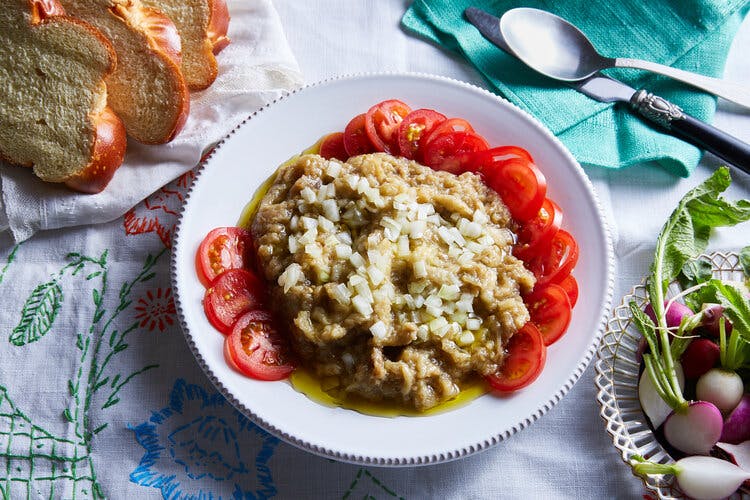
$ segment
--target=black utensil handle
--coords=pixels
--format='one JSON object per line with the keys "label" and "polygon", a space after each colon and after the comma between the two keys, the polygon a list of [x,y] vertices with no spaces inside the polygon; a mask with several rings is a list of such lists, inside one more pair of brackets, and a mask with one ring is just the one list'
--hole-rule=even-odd
{"label": "black utensil handle", "polygon": [[630,100],[631,106],[639,113],[655,123],[667,129],[677,136],[697,146],[710,152],[730,164],[750,174],[750,145],[704,122],[684,113],[680,107],[662,98],[644,90],[639,90]]}

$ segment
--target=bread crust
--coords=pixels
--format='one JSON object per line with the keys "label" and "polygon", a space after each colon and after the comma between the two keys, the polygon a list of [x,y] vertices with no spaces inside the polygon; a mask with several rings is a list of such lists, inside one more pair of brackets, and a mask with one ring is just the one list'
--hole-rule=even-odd
{"label": "bread crust", "polygon": [[190,107],[189,92],[181,70],[181,44],[179,34],[173,22],[160,11],[143,6],[140,2],[130,1],[126,3],[118,3],[112,9],[113,13],[131,27],[144,33],[148,39],[149,47],[153,53],[165,60],[173,81],[177,83],[179,104],[175,117],[167,133],[160,137],[150,140],[143,137],[134,137],[137,141],[147,144],[161,144],[169,142],[179,133],[187,120]]}
{"label": "bread crust", "polygon": [[230,40],[227,35],[230,17],[225,0],[208,0],[208,4],[210,12],[210,17],[207,30],[207,36],[212,48],[213,54],[217,54],[229,44]]}
{"label": "bread crust", "polygon": [[[127,140],[123,124],[110,108],[105,105],[93,111],[89,115],[94,131],[89,163],[71,177],[60,181],[72,188],[87,193],[95,193],[103,190],[123,161]],[[32,27],[61,22],[78,25],[99,40],[109,55],[109,66],[101,78],[101,86],[105,89],[104,79],[115,70],[116,54],[108,39],[92,26],[78,19],[66,15],[64,9],[58,0],[28,0]],[[20,163],[0,152],[0,158],[11,164],[32,168],[35,165]],[[106,101],[106,89],[102,98]]]}
{"label": "bread crust", "polygon": [[122,163],[126,149],[127,143],[125,128],[122,122],[110,108],[105,106],[100,114],[92,117],[96,126],[96,134],[92,150],[92,160],[87,167],[65,182],[66,186],[84,193],[94,194],[102,191],[112,179],[115,172]]}

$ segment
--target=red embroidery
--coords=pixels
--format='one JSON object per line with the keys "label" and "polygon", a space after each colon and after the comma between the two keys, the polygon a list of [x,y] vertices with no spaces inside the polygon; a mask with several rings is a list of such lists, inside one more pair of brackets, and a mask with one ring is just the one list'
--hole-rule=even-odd
{"label": "red embroidery", "polygon": [[171,240],[174,230],[178,211],[184,201],[184,196],[195,176],[194,171],[189,171],[154,193],[138,205],[127,212],[124,217],[124,226],[126,234],[132,235],[156,232],[166,248],[171,248]]}
{"label": "red embroidery", "polygon": [[134,318],[139,321],[139,325],[141,328],[148,326],[149,331],[153,331],[156,326],[161,333],[169,326],[174,325],[174,318],[176,314],[176,310],[172,295],[172,289],[167,287],[164,291],[162,288],[157,288],[155,294],[151,291],[147,291],[146,296],[139,299],[134,309],[138,312]]}

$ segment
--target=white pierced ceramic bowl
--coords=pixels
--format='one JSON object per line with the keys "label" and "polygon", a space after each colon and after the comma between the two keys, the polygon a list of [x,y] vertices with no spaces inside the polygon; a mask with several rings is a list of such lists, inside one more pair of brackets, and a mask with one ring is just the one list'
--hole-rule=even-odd
{"label": "white pierced ceramic bowl", "polygon": [[[613,310],[597,354],[595,384],[598,389],[597,398],[601,407],[600,413],[606,424],[606,428],[623,460],[629,466],[632,455],[640,455],[649,460],[660,463],[673,463],[674,460],[656,439],[641,408],[638,396],[638,383],[640,372],[640,362],[635,358],[641,334],[632,321],[629,303],[633,300],[642,310],[648,302],[645,280],[622,299],[621,303]],[[712,265],[714,277],[724,280],[742,280],[744,276],[740,267],[738,253],[716,253],[700,257]],[[645,486],[656,493],[660,499],[686,499],[671,475],[652,475],[642,479]],[[676,292],[676,288],[672,288],[670,296]]]}
{"label": "white pierced ceramic bowl", "polygon": [[[341,461],[389,466],[406,466],[441,462],[469,455],[504,440],[542,416],[567,393],[586,368],[602,335],[611,301],[614,269],[610,236],[590,182],[577,162],[558,140],[534,118],[498,96],[474,86],[446,78],[413,74],[375,74],[344,77],[315,84],[290,94],[258,112],[232,131],[207,158],[193,185],[181,213],[172,256],[172,277],[177,308],[186,338],[196,358],[217,388],[244,414],[271,433],[305,450]],[[194,258],[201,239],[215,226],[235,225],[242,210],[258,186],[283,162],[332,131],[343,130],[350,119],[381,100],[399,98],[414,108],[433,108],[449,116],[466,118],[492,145],[513,144],[529,149],[548,179],[548,195],[565,210],[564,227],[574,235],[580,247],[580,260],[574,273],[582,292],[567,335],[549,348],[546,368],[534,384],[506,398],[487,394],[460,408],[430,416],[383,418],[320,405],[294,389],[289,382],[259,382],[242,376],[227,366],[222,353],[223,337],[208,324],[201,305],[204,290],[195,273]]]}

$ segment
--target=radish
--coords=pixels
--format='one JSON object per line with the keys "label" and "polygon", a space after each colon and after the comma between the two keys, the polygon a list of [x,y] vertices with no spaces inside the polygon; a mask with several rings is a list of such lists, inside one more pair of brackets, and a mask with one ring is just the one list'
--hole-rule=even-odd
{"label": "radish", "polygon": [[[675,328],[679,327],[684,318],[693,315],[694,313],[689,307],[682,303],[678,302],[672,302],[670,306],[668,301],[664,302],[665,307],[668,307],[665,312],[666,326],[670,328]],[[659,324],[653,307],[649,302],[644,309],[644,313],[651,318],[654,323]]]}
{"label": "radish", "polygon": [[742,398],[744,390],[743,382],[740,376],[736,372],[715,368],[707,372],[699,378],[696,387],[696,395],[699,399],[713,403],[718,409],[724,413],[731,412],[739,403]]}
{"label": "radish", "polygon": [[745,394],[739,403],[728,416],[725,421],[720,441],[733,444],[738,444],[750,440],[750,394]]}
{"label": "radish", "polygon": [[728,454],[733,463],[734,463],[743,470],[750,472],[750,440],[742,442],[741,444],[731,444],[723,442],[718,442],[716,446]]}
{"label": "radish", "polygon": [[633,457],[636,462],[633,466],[634,472],[639,475],[656,474],[673,474],[683,492],[688,496],[698,500],[716,500],[727,497],[736,491],[742,483],[750,478],[750,471],[746,471],[727,461],[712,457],[702,456],[690,456],[681,459],[673,464],[661,464],[645,461],[640,457]]}
{"label": "radish", "polygon": [[[724,307],[719,304],[707,303],[702,305],[702,316],[703,314],[702,325],[706,332],[715,338],[718,338],[719,334],[719,324],[724,312]],[[731,323],[727,323],[726,328],[727,332],[731,332],[732,328]]]}
{"label": "radish", "polygon": [[720,348],[716,343],[708,339],[699,338],[692,341],[686,349],[681,358],[681,362],[685,377],[689,379],[696,379],[703,375],[716,365],[720,357]]}
{"label": "radish", "polygon": [[[665,403],[659,395],[646,371],[644,371],[641,376],[638,387],[638,397],[642,408],[644,412],[649,419],[654,429],[658,429],[663,423],[672,411],[672,408]],[[685,378],[679,365],[675,366],[679,383],[681,389],[684,389],[684,382]]]}
{"label": "radish", "polygon": [[690,402],[686,407],[677,409],[671,413],[664,423],[664,434],[667,441],[674,447],[687,454],[698,455],[708,455],[711,449],[720,438],[723,426],[723,417],[718,408],[712,403],[704,401]]}

